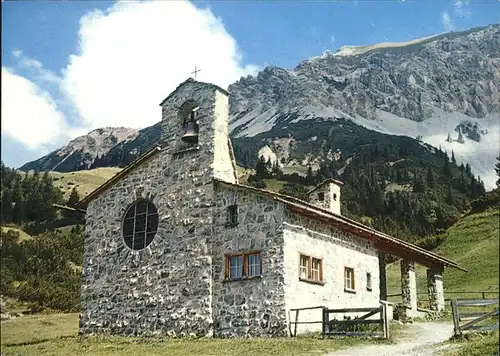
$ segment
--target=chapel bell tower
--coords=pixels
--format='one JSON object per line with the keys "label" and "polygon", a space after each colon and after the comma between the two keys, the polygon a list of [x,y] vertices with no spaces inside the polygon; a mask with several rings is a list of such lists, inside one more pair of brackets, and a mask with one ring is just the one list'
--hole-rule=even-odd
{"label": "chapel bell tower", "polygon": [[181,140],[187,144],[198,144],[198,139],[199,127],[197,121],[196,114],[199,108],[198,106],[189,110],[186,116],[187,120],[184,120],[183,125],[185,129],[185,133],[182,136]]}
{"label": "chapel bell tower", "polygon": [[233,183],[237,181],[236,165],[228,130],[228,92],[214,84],[199,82],[190,78],[178,86],[160,105],[162,109],[162,134],[161,147],[177,161],[181,160],[190,161],[196,160],[199,169],[205,172],[209,171],[211,177]]}

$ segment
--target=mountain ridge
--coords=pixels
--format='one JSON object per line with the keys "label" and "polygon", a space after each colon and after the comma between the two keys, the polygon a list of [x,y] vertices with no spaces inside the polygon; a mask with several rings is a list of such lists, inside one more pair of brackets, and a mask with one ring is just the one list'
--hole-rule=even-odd
{"label": "mountain ridge", "polygon": [[[230,115],[229,122],[232,139],[238,147],[238,141],[252,139],[265,132],[278,131],[304,119],[314,126],[325,120],[349,119],[358,125],[387,134],[409,136],[437,147],[441,146],[450,154],[454,150],[460,160],[470,163],[475,172],[479,173],[487,186],[492,187],[494,173],[491,165],[497,152],[495,140],[500,133],[500,24],[437,35],[396,44],[380,44],[349,47],[364,52],[351,55],[340,55],[325,51],[322,55],[301,61],[293,70],[270,65],[254,76],[243,77],[229,86]],[[157,123],[139,131],[135,138],[121,141],[101,155],[88,159],[85,165],[64,168],[69,170],[84,169],[103,166],[124,166],[150,147],[160,136],[161,126]],[[297,133],[290,132],[285,136],[281,136],[261,142],[255,139],[263,147],[267,145],[275,152],[286,152],[289,148],[286,143],[288,135],[292,137]],[[20,167],[46,168],[37,163],[43,158]],[[296,164],[292,157],[285,165]],[[305,144],[295,140],[295,146]],[[310,157],[314,161],[323,157]],[[305,160],[300,163],[306,165],[310,162]],[[257,155],[258,148],[251,153]]]}

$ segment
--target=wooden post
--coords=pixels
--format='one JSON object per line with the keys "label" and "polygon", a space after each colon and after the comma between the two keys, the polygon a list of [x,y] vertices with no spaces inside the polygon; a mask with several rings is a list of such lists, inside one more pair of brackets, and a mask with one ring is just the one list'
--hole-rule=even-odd
{"label": "wooden post", "polygon": [[485,299],[485,293],[483,290],[482,295],[482,299]]}
{"label": "wooden post", "polygon": [[380,300],[387,300],[387,287],[386,266],[386,255],[383,253],[379,251],[378,253],[379,265],[379,286]]}
{"label": "wooden post", "polygon": [[380,308],[380,317],[382,333],[384,338],[386,338],[386,334],[385,319],[385,303],[381,303]]}
{"label": "wooden post", "polygon": [[324,338],[329,332],[329,314],[328,309],[327,307],[323,307],[323,328],[323,334]]}
{"label": "wooden post", "polygon": [[388,314],[387,305],[386,303],[385,310],[385,317],[386,329],[387,339],[390,338],[390,324]]}
{"label": "wooden post", "polygon": [[389,328],[388,308],[388,307],[387,303],[382,303],[383,311],[382,317],[384,328],[384,338],[388,339],[390,337]]}
{"label": "wooden post", "polygon": [[461,334],[459,322],[459,315],[457,301],[458,300],[454,299],[451,302],[452,312],[453,316],[454,328],[454,332],[455,336],[460,336]]}
{"label": "wooden post", "polygon": [[294,337],[298,336],[297,335],[297,328],[299,316],[299,310],[296,310],[295,320],[294,331]]}

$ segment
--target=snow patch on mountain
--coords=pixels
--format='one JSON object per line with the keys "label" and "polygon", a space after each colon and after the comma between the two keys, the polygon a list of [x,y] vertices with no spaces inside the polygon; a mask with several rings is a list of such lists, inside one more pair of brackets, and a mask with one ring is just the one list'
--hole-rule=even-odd
{"label": "snow patch on mountain", "polygon": [[[499,155],[500,147],[499,139],[500,135],[500,114],[494,113],[482,118],[474,118],[461,113],[451,112],[446,112],[438,108],[434,108],[434,116],[419,122],[381,110],[376,110],[376,119],[368,119],[359,115],[350,115],[338,109],[319,104],[305,106],[295,111],[296,117],[289,123],[295,123],[302,120],[334,119],[339,118],[351,119],[356,123],[369,129],[383,133],[393,135],[406,136],[418,139],[437,148],[440,147],[448,152],[450,156],[453,150],[457,162],[469,163],[473,171],[480,176],[488,190],[495,188],[496,176],[494,169],[495,158]],[[249,113],[242,118],[231,123],[232,128],[241,127],[236,137],[252,137],[258,134],[272,130],[276,123],[277,118],[286,114],[287,110],[269,109],[260,113],[261,107]],[[485,133],[481,134],[479,143],[463,135],[463,143],[459,143],[457,127],[465,122],[473,124],[477,123]],[[452,137],[452,142],[447,141],[448,133]],[[250,124],[242,129],[241,124]]]}
{"label": "snow patch on mountain", "polygon": [[[415,138],[419,137],[424,142],[447,151],[450,156],[453,150],[457,162],[469,163],[473,171],[481,177],[487,190],[494,189],[496,180],[496,174],[494,170],[494,162],[500,151],[500,114],[494,113],[480,119],[470,117],[460,113],[449,113],[435,108],[435,115],[421,122],[412,121],[384,111],[377,111],[377,119],[371,120],[358,116],[353,121],[369,129],[392,135],[408,136]],[[454,129],[464,121],[468,121],[480,125],[486,133],[482,135],[479,142],[469,139],[464,134],[464,144],[458,141],[458,132]],[[452,142],[447,141],[448,134],[451,134]]]}

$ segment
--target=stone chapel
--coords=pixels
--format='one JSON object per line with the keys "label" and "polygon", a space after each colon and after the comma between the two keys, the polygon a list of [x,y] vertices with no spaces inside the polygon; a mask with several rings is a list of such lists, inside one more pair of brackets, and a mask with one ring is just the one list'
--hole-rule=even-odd
{"label": "stone chapel", "polygon": [[[460,268],[456,263],[404,241],[397,239],[342,216],[340,212],[341,182],[329,179],[309,192],[311,202],[240,184],[228,129],[228,92],[215,85],[190,79],[180,84],[162,103],[162,138],[155,146],[82,200],[78,206],[86,212],[85,243],[81,297],[80,334],[106,332],[128,336],[143,335],[160,335],[224,337],[285,336],[290,332],[290,309],[312,306],[343,307],[372,307],[387,299],[385,275],[384,253],[401,257],[402,293],[403,304],[410,315],[417,312],[415,262],[426,266],[431,310],[442,310],[444,306],[442,274],[445,266]],[[321,310],[301,315],[301,321],[321,320]],[[320,324],[303,324],[298,332],[322,329]]]}

